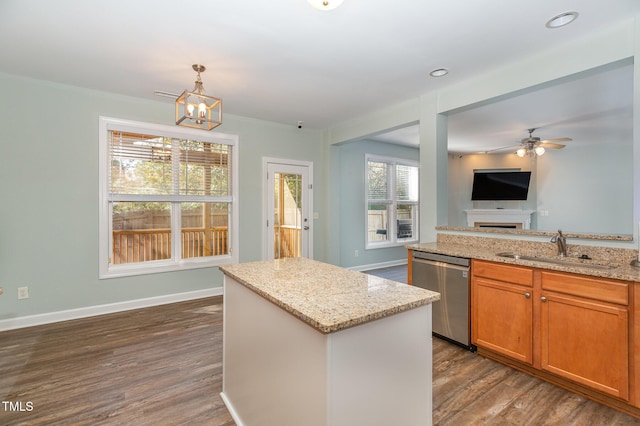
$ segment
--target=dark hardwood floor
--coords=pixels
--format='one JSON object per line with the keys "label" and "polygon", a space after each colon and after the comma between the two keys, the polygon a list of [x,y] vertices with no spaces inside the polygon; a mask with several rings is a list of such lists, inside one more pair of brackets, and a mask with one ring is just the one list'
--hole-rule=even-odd
{"label": "dark hardwood floor", "polygon": [[0,333],[0,396],[3,401],[32,403],[32,411],[7,411],[0,404],[0,425],[235,425],[219,395],[222,385],[222,296],[71,321],[4,332]]}
{"label": "dark hardwood floor", "polygon": [[[210,298],[4,332],[0,332],[0,399],[8,403],[0,405],[0,425],[235,425],[219,396],[222,385],[222,297]],[[439,425],[553,425],[619,425],[640,424],[637,420],[442,341],[434,338],[434,424]]]}
{"label": "dark hardwood floor", "polygon": [[591,426],[640,425],[640,420],[585,398],[501,364],[478,355],[443,340],[433,337],[433,425],[568,425]]}

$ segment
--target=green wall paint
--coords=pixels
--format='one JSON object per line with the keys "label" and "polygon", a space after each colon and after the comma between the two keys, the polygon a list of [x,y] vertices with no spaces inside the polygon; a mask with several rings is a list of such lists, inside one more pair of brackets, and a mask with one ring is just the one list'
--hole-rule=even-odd
{"label": "green wall paint", "polygon": [[[0,320],[212,288],[222,286],[222,276],[217,267],[103,280],[98,280],[98,118],[103,116],[172,125],[173,103],[166,101],[150,101],[0,74],[0,91],[4,94],[0,105],[1,151],[0,190],[3,200],[0,207],[0,285],[5,290],[0,299]],[[326,173],[323,135],[321,131],[225,115],[224,124],[215,130],[239,135],[240,215],[240,261],[260,260],[262,255],[262,156],[314,161],[316,189],[322,188]],[[314,251],[316,260],[324,260],[324,215],[321,211],[319,219],[315,220]],[[313,195],[316,211],[326,205],[326,191],[316,190]],[[17,287],[29,286],[30,299],[17,300]],[[39,113],[30,116],[24,113],[35,109]]]}
{"label": "green wall paint", "polygon": [[[365,155],[369,154],[381,156],[419,161],[419,149],[401,146],[367,140],[362,140],[337,146],[340,175],[338,188],[339,198],[339,230],[340,252],[339,265],[347,267],[376,264],[389,261],[406,260],[407,252],[403,246],[387,248],[365,250],[365,216],[366,212],[365,191]],[[353,254],[358,250],[358,258]]]}

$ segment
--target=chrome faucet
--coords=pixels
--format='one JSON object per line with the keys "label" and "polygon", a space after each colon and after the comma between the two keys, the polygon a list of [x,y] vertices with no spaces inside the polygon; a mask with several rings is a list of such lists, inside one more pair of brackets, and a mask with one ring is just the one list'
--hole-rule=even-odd
{"label": "chrome faucet", "polygon": [[558,251],[558,255],[563,257],[567,256],[567,250],[566,237],[563,235],[561,230],[558,230],[558,233],[551,238],[550,242],[555,243],[557,243]]}

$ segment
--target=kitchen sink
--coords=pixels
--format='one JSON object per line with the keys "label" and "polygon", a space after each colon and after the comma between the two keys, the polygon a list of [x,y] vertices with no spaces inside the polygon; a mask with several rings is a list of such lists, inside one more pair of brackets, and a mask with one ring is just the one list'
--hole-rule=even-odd
{"label": "kitchen sink", "polygon": [[606,270],[615,268],[616,266],[596,264],[592,263],[588,263],[588,260],[584,262],[570,260],[569,258],[560,259],[558,258],[551,258],[532,256],[522,255],[517,253],[509,252],[504,252],[495,254],[500,257],[532,261],[548,263],[567,266],[572,267],[578,267],[596,269],[601,269]]}

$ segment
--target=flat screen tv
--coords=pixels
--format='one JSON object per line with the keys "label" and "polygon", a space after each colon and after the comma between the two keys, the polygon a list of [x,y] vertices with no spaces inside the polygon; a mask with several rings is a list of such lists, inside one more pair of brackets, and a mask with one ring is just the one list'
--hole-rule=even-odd
{"label": "flat screen tv", "polygon": [[509,172],[475,172],[474,176],[472,192],[472,200],[527,200],[531,171]]}

